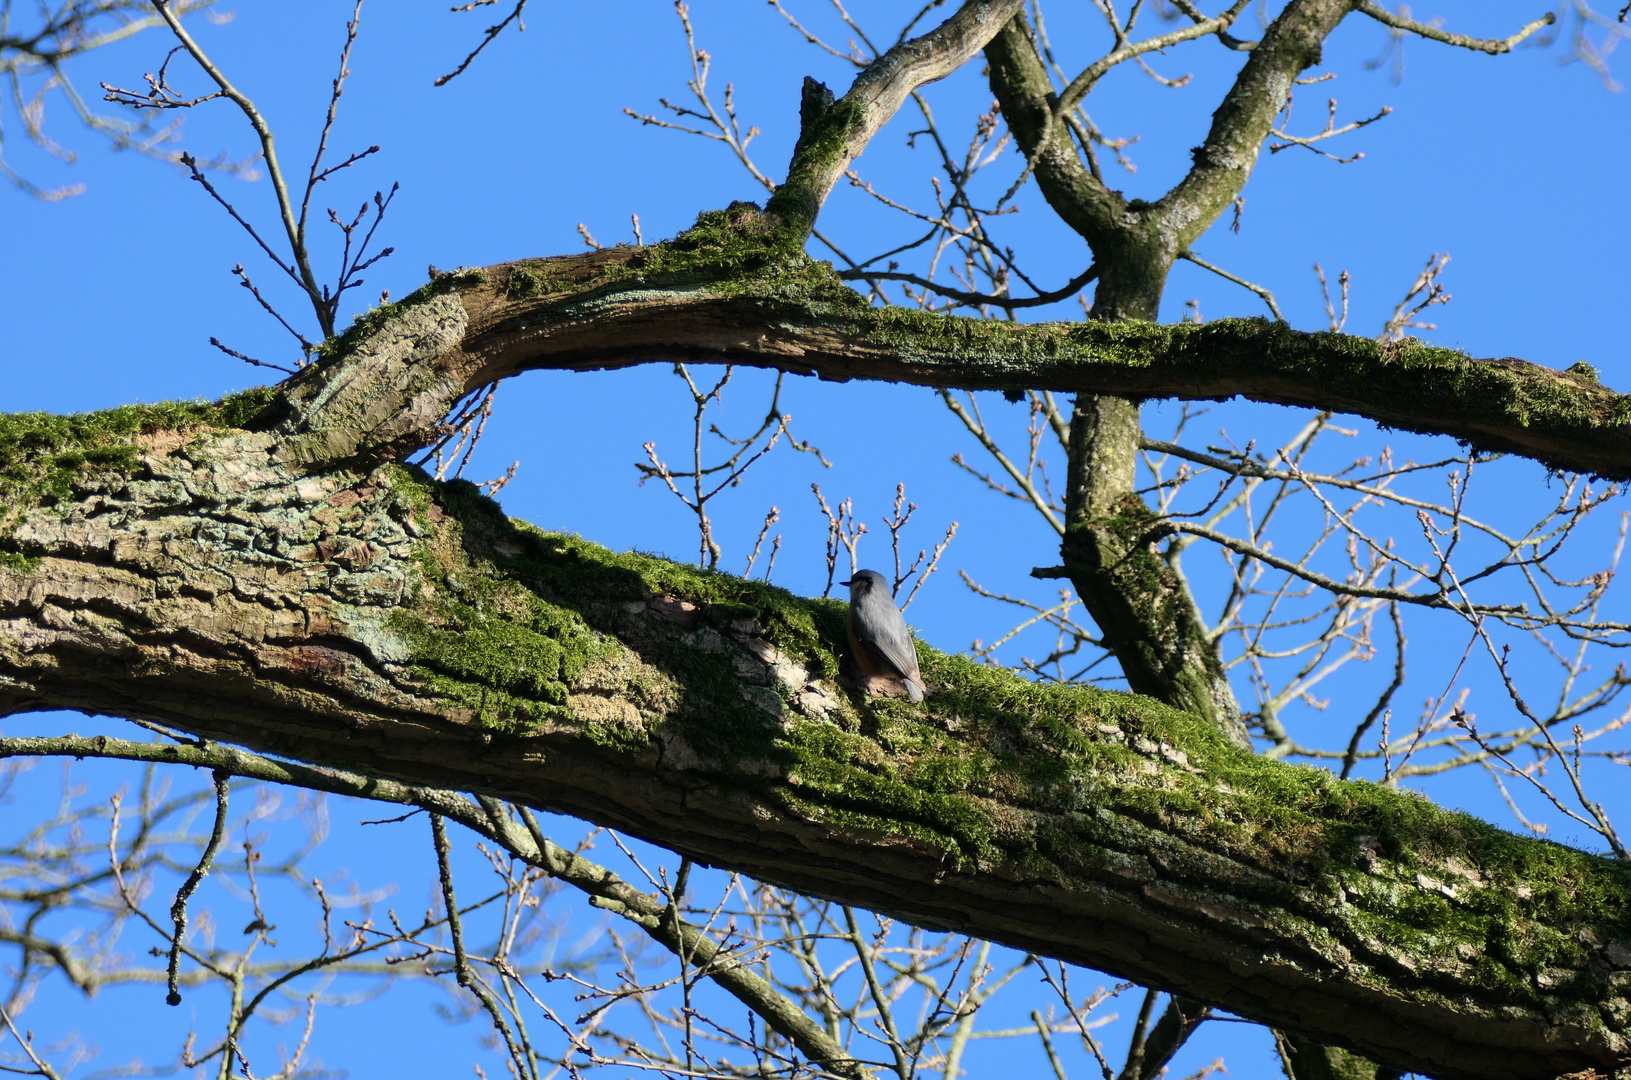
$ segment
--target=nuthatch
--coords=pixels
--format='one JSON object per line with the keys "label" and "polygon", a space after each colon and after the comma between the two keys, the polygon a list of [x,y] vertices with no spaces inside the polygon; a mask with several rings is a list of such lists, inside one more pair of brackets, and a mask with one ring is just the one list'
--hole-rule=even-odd
{"label": "nuthatch", "polygon": [[925,693],[913,641],[900,610],[896,606],[885,578],[874,570],[860,570],[851,580],[840,583],[849,587],[851,595],[847,618],[848,638],[858,666],[869,680],[879,676],[903,682],[911,702],[922,702]]}

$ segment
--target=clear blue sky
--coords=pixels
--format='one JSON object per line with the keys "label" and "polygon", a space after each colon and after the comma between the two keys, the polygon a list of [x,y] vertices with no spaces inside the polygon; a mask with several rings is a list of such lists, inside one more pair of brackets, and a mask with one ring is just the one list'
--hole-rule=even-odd
{"label": "clear blue sky", "polygon": [[[1294,129],[1318,129],[1328,96],[1339,99],[1339,124],[1393,107],[1390,116],[1329,147],[1364,159],[1344,166],[1296,148],[1265,157],[1248,188],[1240,233],[1219,226],[1196,246],[1207,259],[1272,289],[1294,326],[1324,325],[1314,263],[1353,275],[1351,331],[1373,335],[1429,255],[1449,251],[1450,305],[1433,309],[1429,339],[1483,356],[1515,356],[1559,367],[1586,359],[1617,389],[1631,388],[1626,352],[1631,102],[1570,55],[1566,39],[1496,58],[1409,40],[1398,82],[1384,30],[1356,15],[1328,43],[1323,67],[1339,77],[1298,91]],[[439,90],[431,82],[462,59],[498,8],[459,16],[424,0],[369,0],[333,145],[339,155],[377,143],[383,151],[324,186],[321,205],[351,211],[377,189],[402,184],[380,236],[397,251],[371,271],[345,316],[422,283],[427,263],[446,268],[581,250],[579,222],[605,244],[632,240],[628,217],[637,212],[647,241],[675,234],[703,210],[764,194],[720,145],[639,125],[621,113],[684,98],[689,68],[673,7],[660,2],[534,5],[524,34],[507,33],[463,76]],[[111,150],[48,96],[49,132],[79,157],[65,165],[21,139],[15,113],[3,112],[8,163],[42,187],[84,183],[84,194],[49,204],[0,190],[1,410],[84,411],[135,401],[209,397],[264,381],[264,375],[210,348],[210,336],[254,357],[289,360],[289,338],[256,308],[229,271],[239,261],[294,314],[299,308],[248,239],[174,166]],[[928,642],[953,651],[1006,630],[1005,614],[958,583],[960,569],[995,590],[1048,598],[1027,570],[1054,562],[1052,533],[948,464],[956,450],[979,462],[978,452],[930,390],[789,379],[781,403],[834,467],[779,449],[720,503],[726,568],[738,570],[767,507],[780,506],[785,540],[775,580],[798,592],[820,592],[822,528],[808,485],[854,501],[871,526],[867,562],[887,557],[879,523],[900,481],[920,507],[914,551],[955,519],[959,536],[910,616]],[[688,440],[689,399],[666,369],[600,374],[539,373],[508,385],[471,475],[480,480],[522,463],[502,500],[508,513],[609,544],[688,557],[696,548],[690,519],[658,484],[635,485],[645,440],[676,461]],[[305,169],[351,3],[243,1],[226,24],[192,21],[200,42],[269,116],[290,173]],[[691,12],[719,95],[731,81],[742,120],[765,131],[752,147],[762,169],[779,177],[795,134],[799,81],[811,73],[841,92],[853,69],[805,45],[767,4],[699,0]],[[1088,102],[1107,134],[1140,137],[1129,151],[1138,171],[1114,181],[1129,196],[1155,197],[1178,178],[1240,56],[1205,42],[1151,60],[1163,75],[1195,74],[1186,89],[1167,89],[1132,71],[1117,71]],[[356,1077],[394,1070],[466,1069],[475,1051],[466,1030],[432,1028],[427,995],[396,994],[319,1033],[322,1058]],[[28,1017],[43,1034],[80,1026],[105,1047],[96,1069],[141,1052],[151,1063],[170,1054],[186,1021],[146,989],[116,993],[92,1017],[71,994],[48,993]],[[1083,242],[1058,226],[1032,186],[1003,228],[1040,282],[1054,288],[1087,265]],[[375,839],[341,828],[324,858],[377,880],[404,879],[406,911],[428,905],[421,825],[391,861]],[[901,117],[882,133],[858,166],[881,192],[926,205],[936,161],[906,144],[917,118]],[[156,31],[76,61],[68,70],[88,99],[99,81],[135,87],[170,46]],[[1255,296],[1184,263],[1171,277],[1162,318],[1176,321],[1193,298],[1204,317],[1263,313]],[[190,113],[175,145],[202,157],[248,158],[255,145],[239,114],[220,101]],[[1414,12],[1460,32],[1502,36],[1540,13],[1535,3],[1434,0]],[[870,252],[899,226],[852,188],[838,189],[821,222],[841,246]],[[1273,440],[1304,422],[1306,414],[1232,403],[1207,414],[1199,442]],[[938,116],[959,141],[990,100],[976,64],[930,91]],[[735,432],[762,416],[769,377],[741,372],[726,393],[720,423]],[[1520,507],[1551,496],[1538,466],[1504,464],[1489,505]],[[1067,65],[1104,43],[1082,12],[1056,11],[1049,25]],[[1511,823],[1492,791],[1470,780],[1427,789],[1439,799]],[[1452,446],[1355,425],[1357,455],[1390,442],[1402,455],[1443,456]],[[268,185],[222,177],[220,188],[265,227],[273,225]],[[1328,712],[1341,725],[1381,674],[1339,685]],[[6,720],[5,732],[90,730],[86,721],[56,716]],[[861,16],[887,37],[910,5],[878,0]],[[1230,1060],[1236,1076],[1271,1068],[1259,1039]],[[203,75],[178,57],[170,79],[185,94],[205,92]],[[1021,437],[1024,412],[995,398],[981,404]],[[828,11],[808,0],[792,7],[841,40]],[[337,803],[335,825],[384,814]],[[1150,404],[1150,428],[1171,424],[1178,406]],[[1503,706],[1485,680],[1476,693],[1490,716]],[[410,1050],[392,1035],[408,1023],[417,1032]],[[1429,647],[1419,672],[1447,663]],[[1208,1043],[1188,1068],[1226,1051]]]}

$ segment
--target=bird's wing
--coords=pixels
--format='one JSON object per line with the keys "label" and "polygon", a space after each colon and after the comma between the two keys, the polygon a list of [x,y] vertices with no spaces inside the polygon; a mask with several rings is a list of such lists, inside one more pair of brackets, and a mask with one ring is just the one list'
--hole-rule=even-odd
{"label": "bird's wing", "polygon": [[896,672],[915,681],[921,681],[918,662],[909,632],[902,619],[897,626],[891,627],[882,634],[868,642],[892,665]]}

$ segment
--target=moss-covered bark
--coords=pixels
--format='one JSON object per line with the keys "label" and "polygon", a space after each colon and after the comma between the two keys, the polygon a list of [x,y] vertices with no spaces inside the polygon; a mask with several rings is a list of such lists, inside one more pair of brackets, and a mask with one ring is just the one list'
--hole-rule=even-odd
{"label": "moss-covered bark", "polygon": [[[1484,360],[1412,340],[1385,345],[1357,336],[1302,332],[1258,319],[1223,319],[1201,325],[1101,322],[1012,324],[868,306],[827,267],[788,247],[748,203],[702,216],[698,228],[665,245],[499,265],[446,293],[443,302],[457,298],[468,318],[462,337],[431,363],[451,376],[443,388],[453,394],[529,369],[595,370],[681,358],[773,368],[835,380],[873,379],[927,386],[1210,399],[1237,397],[1365,415],[1391,427],[1448,435],[1480,448],[1523,454],[1554,468],[1631,479],[1631,399],[1602,386],[1584,363],[1562,372],[1513,359]],[[351,368],[367,362],[342,349],[307,377],[316,385],[349,381]],[[427,411],[432,399],[393,389],[390,400]]]}
{"label": "moss-covered bark", "polygon": [[[187,422],[178,429],[91,415],[45,430],[7,460],[29,496],[7,520],[0,546],[27,561],[0,566],[0,712],[65,708],[147,718],[291,757],[417,783],[483,792],[615,826],[696,857],[790,886],[1107,969],[1435,1076],[1519,1078],[1614,1066],[1626,1056],[1631,974],[1631,870],[1589,855],[1518,837],[1394,792],[1256,758],[1228,744],[1211,725],[1141,696],[1044,686],[923,649],[924,675],[938,690],[925,705],[856,697],[839,679],[842,607],[510,522],[466,485],[437,486],[395,465],[313,464],[281,456],[278,435],[228,428],[225,417],[254,410],[160,407]],[[108,450],[94,467],[59,470],[67,446],[89,440]]]}

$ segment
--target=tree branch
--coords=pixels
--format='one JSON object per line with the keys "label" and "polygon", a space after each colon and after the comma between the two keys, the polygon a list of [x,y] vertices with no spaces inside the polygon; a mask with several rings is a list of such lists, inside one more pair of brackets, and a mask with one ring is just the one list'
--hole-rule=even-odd
{"label": "tree branch", "polygon": [[1092,266],[1059,289],[1031,297],[1015,298],[1005,295],[982,294],[953,288],[916,275],[889,271],[876,271],[863,268],[840,271],[837,275],[841,280],[861,280],[872,282],[884,280],[901,281],[917,285],[965,305],[998,307],[1006,310],[1048,305],[1072,297],[1097,277],[1097,266]]}
{"label": "tree branch", "polygon": [[[1362,415],[1389,426],[1454,437],[1479,448],[1525,455],[1559,470],[1631,479],[1631,398],[1602,387],[1585,364],[1561,372],[1512,358],[1484,360],[1410,339],[1385,345],[1357,336],[1303,332],[1253,319],[1223,319],[1200,325],[1065,323],[1011,324],[894,308],[871,308],[819,263],[781,264],[773,276],[724,277],[713,290],[698,284],[695,264],[650,247],[490,267],[483,281],[406,309],[401,325],[386,324],[366,357],[329,365],[286,384],[293,405],[309,400],[320,409],[285,421],[280,431],[320,443],[321,452],[356,452],[363,441],[349,417],[360,408],[381,414],[367,438],[385,442],[415,437],[412,423],[427,424],[432,414],[428,385],[445,375],[448,405],[468,388],[529,369],[595,370],[679,360],[764,367],[840,381],[856,378],[947,388],[1056,391],[1202,400],[1235,397]],[[398,408],[416,401],[411,417],[385,415],[387,403],[349,373],[353,364],[372,364],[397,347],[418,350],[419,380],[403,382]],[[519,302],[508,299],[518,275],[539,273],[544,266],[557,292]]]}
{"label": "tree branch", "polygon": [[1493,55],[1504,54],[1538,31],[1556,22],[1556,14],[1550,12],[1524,26],[1516,33],[1504,39],[1482,39],[1459,34],[1453,34],[1390,12],[1372,0],[1357,0],[1355,7],[1365,14],[1396,31],[1413,34],[1428,39]]}
{"label": "tree branch", "polygon": [[1050,207],[1098,252],[1119,227],[1119,214],[1126,206],[1119,193],[1111,192],[1083,163],[1071,139],[1068,125],[1054,123],[1053,85],[1025,19],[1021,17],[1008,22],[985,48],[990,86],[1001,107],[1001,113]]}
{"label": "tree branch", "polygon": [[1351,10],[1355,0],[1290,0],[1248,54],[1245,64],[1213,117],[1211,128],[1202,144],[1193,151],[1193,163],[1187,175],[1156,204],[1175,234],[1178,250],[1187,249],[1229,207],[1245,185],[1300,71],[1318,62],[1324,40]]}
{"label": "tree branch", "polygon": [[[524,829],[509,819],[491,797],[477,796],[479,806],[455,791],[410,785],[345,770],[282,761],[213,742],[175,744],[68,735],[55,737],[0,738],[0,760],[17,757],[83,757],[207,768],[219,774],[423,809],[457,823],[504,846],[513,855],[586,894],[596,906],[632,921],[670,951],[679,954],[790,1039],[807,1058],[850,1080],[865,1080],[873,1074],[743,960],[729,953],[693,923],[664,919],[665,905],[600,865],[546,839],[529,813],[523,811]],[[11,940],[51,957],[77,987],[89,993],[100,985],[66,948],[57,943],[22,935],[0,933],[0,940]]]}
{"label": "tree branch", "polygon": [[929,34],[897,44],[861,71],[845,96],[835,102],[827,88],[807,77],[804,87],[799,137],[785,181],[771,198],[768,209],[807,235],[829,192],[866,146],[915,89],[951,74],[979,52],[1000,28],[1023,9],[1023,0],[967,0],[957,12]]}
{"label": "tree branch", "polygon": [[[1624,866],[1509,834],[1402,794],[1264,760],[1229,746],[1210,726],[1143,698],[1045,685],[924,650],[925,675],[938,691],[922,706],[853,696],[840,677],[842,606],[640,555],[620,555],[510,521],[466,484],[434,485],[395,464],[369,470],[280,459],[278,436],[225,426],[230,407],[154,407],[137,415],[129,442],[106,441],[112,422],[57,424],[38,457],[12,460],[4,482],[79,455],[95,466],[5,495],[8,556],[0,562],[0,713],[65,708],[134,717],[367,776],[365,796],[395,783],[460,790],[585,818],[774,883],[1084,964],[1439,1077],[1529,1079],[1621,1067],[1627,1055],[1618,968],[1631,968]],[[888,735],[905,708],[918,734],[908,749]],[[351,375],[401,372],[380,352]],[[181,760],[206,748],[154,746],[153,755]],[[947,767],[978,780],[947,791]]]}
{"label": "tree branch", "polygon": [[259,139],[263,160],[272,183],[282,223],[291,246],[291,255],[298,269],[298,281],[310,300],[324,333],[333,333],[333,315],[323,306],[321,290],[310,267],[304,232],[297,218],[277,156],[273,132],[253,102],[233,85],[190,35],[171,6],[173,0],[150,0],[156,10],[193,59],[217,85],[223,94],[242,111]]}

